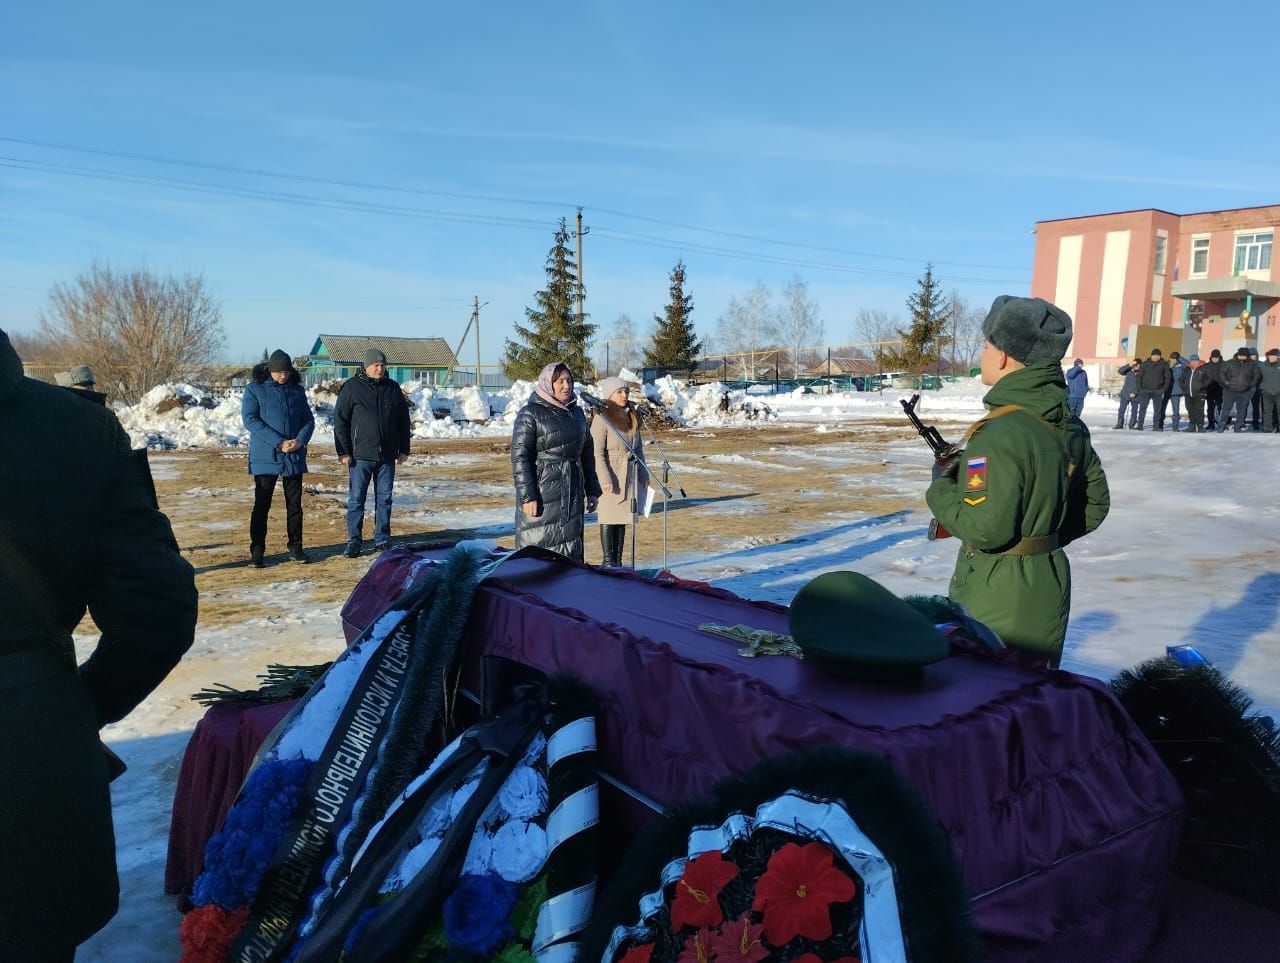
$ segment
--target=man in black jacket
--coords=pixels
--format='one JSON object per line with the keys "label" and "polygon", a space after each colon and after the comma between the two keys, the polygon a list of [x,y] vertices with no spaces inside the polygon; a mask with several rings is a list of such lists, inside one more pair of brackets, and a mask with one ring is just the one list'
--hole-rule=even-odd
{"label": "man in black jacket", "polygon": [[1117,424],[1112,428],[1123,429],[1126,425],[1126,412],[1128,413],[1127,422],[1129,428],[1137,427],[1138,405],[1138,385],[1141,366],[1141,359],[1134,359],[1131,363],[1121,366],[1117,372],[1125,377],[1120,392],[1120,401],[1117,418]]}
{"label": "man in black jacket", "polygon": [[390,517],[396,465],[406,462],[410,448],[410,427],[408,403],[398,383],[386,376],[386,355],[376,347],[366,350],[364,369],[345,382],[339,393],[334,412],[335,442],[340,461],[349,468],[349,492],[347,510],[348,543],[344,553],[349,558],[359,557],[362,546],[362,527],[369,484],[373,482],[375,494],[374,549],[383,550],[390,545]]}
{"label": "man in black jacket", "polygon": [[1161,349],[1153,348],[1147,361],[1142,364],[1139,374],[1139,411],[1136,430],[1143,430],[1149,403],[1153,408],[1153,431],[1163,431],[1164,403],[1165,394],[1171,384],[1171,373],[1168,365],[1163,359]]}
{"label": "man in black jacket", "polygon": [[1221,415],[1223,392],[1221,377],[1223,358],[1221,351],[1215,348],[1210,352],[1210,359],[1206,364],[1205,382],[1207,423],[1209,432],[1215,430]]}
{"label": "man in black jacket", "polygon": [[1251,397],[1255,388],[1261,379],[1257,364],[1250,359],[1249,349],[1240,346],[1232,360],[1224,363],[1221,370],[1220,379],[1223,386],[1224,396],[1223,406],[1217,431],[1221,433],[1225,431],[1228,420],[1234,415],[1234,431],[1238,433],[1244,431],[1244,427],[1250,416],[1249,410]]}
{"label": "man in black jacket", "polygon": [[1259,366],[1260,378],[1259,388],[1262,400],[1262,432],[1280,432],[1280,349],[1272,348],[1266,352],[1266,362]]}
{"label": "man in black jacket", "polygon": [[[23,377],[21,361],[0,330],[0,430],[12,452],[39,452],[38,457],[0,458],[0,700],[0,919],[0,960],[71,960],[77,947],[116,913],[118,894],[107,760],[97,730],[127,715],[167,675],[193,641],[197,599],[192,569],[181,555],[167,519],[152,505],[117,419],[101,405],[86,404],[71,391]],[[101,636],[92,654],[78,669],[72,635],[87,610]]]}

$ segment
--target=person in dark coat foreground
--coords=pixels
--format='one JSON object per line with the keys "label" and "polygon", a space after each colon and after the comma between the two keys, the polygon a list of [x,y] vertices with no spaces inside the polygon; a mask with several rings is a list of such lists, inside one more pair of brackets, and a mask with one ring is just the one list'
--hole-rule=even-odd
{"label": "person in dark coat foreground", "polygon": [[[68,390],[23,377],[21,361],[0,330],[0,430],[13,451],[40,452],[40,458],[0,458],[0,716],[4,747],[0,754],[0,961],[71,960],[75,947],[103,926],[116,912],[118,895],[107,761],[97,730],[125,716],[162,681],[192,643],[198,600],[191,566],[182,558],[167,518],[153,507],[117,419],[102,406],[85,403]],[[78,669],[71,634],[87,610],[101,635],[91,656]]]}
{"label": "person in dark coat foreground", "polygon": [[344,383],[335,405],[334,418],[335,445],[341,462],[349,468],[349,491],[347,509],[348,542],[344,554],[351,559],[361,554],[363,519],[368,488],[372,480],[375,496],[374,549],[380,551],[390,546],[390,518],[396,465],[406,462],[410,449],[410,424],[408,403],[399,384],[387,376],[386,355],[376,347],[366,350],[364,369]]}
{"label": "person in dark coat foreground", "polygon": [[1006,645],[1043,656],[1052,667],[1060,663],[1070,607],[1070,570],[1063,546],[1097,528],[1110,510],[1107,480],[1084,423],[1069,414],[1060,360],[1072,337],[1071,319],[1057,307],[1041,299],[997,297],[983,325],[986,343],[982,356],[982,381],[992,387],[983,400],[989,412],[968,430],[964,451],[935,465],[935,479],[925,495],[930,509],[944,528],[962,541],[948,595],[999,635]]}
{"label": "person in dark coat foreground", "polygon": [[242,419],[250,434],[248,469],[254,478],[255,498],[250,523],[250,543],[251,565],[263,568],[268,519],[277,479],[281,479],[284,493],[288,550],[292,560],[304,563],[308,561],[303,545],[302,476],[307,472],[306,449],[314,429],[314,418],[298,372],[294,369],[290,356],[282,350],[275,350],[267,362],[254,366],[251,383],[246,387],[242,400]]}
{"label": "person in dark coat foreground", "polygon": [[512,433],[511,454],[517,506],[515,516],[517,548],[534,544],[582,562],[583,558],[584,511],[594,511],[601,492],[596,470],[594,450],[587,423],[574,394],[572,371],[563,363],[550,363],[542,369],[533,395],[517,415]]}

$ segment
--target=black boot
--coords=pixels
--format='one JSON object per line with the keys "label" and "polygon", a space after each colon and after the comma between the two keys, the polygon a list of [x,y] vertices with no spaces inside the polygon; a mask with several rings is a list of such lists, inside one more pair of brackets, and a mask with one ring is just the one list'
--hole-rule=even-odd
{"label": "black boot", "polygon": [[611,550],[612,564],[616,567],[621,567],[623,564],[623,550],[625,545],[626,531],[626,525],[619,524],[610,526],[612,530],[612,541]]}
{"label": "black boot", "polygon": [[611,565],[612,551],[612,526],[603,524],[598,525],[602,552],[602,556],[601,567],[607,567]]}
{"label": "black boot", "polygon": [[252,545],[250,553],[250,563],[251,567],[260,569],[264,567],[264,546],[260,545]]}

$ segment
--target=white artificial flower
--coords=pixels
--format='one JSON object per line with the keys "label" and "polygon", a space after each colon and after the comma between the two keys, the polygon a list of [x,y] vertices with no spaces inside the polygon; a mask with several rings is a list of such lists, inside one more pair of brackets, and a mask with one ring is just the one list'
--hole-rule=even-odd
{"label": "white artificial flower", "polygon": [[521,761],[526,765],[533,765],[541,759],[545,752],[547,744],[546,738],[540,731],[534,735]]}
{"label": "white artificial flower", "polygon": [[510,819],[526,821],[544,813],[547,805],[547,787],[545,778],[532,767],[522,765],[516,767],[509,775],[499,791],[498,798],[501,809]]}
{"label": "white artificial flower", "polygon": [[494,849],[494,838],[482,831],[477,831],[472,838],[463,866],[462,873],[468,875],[483,875],[493,871]]}
{"label": "white artificial flower", "polygon": [[451,823],[458,818],[463,808],[478,788],[479,780],[475,779],[466,783],[455,791],[449,801],[448,810],[448,818]]}
{"label": "white artificial flower", "polygon": [[547,840],[544,830],[537,824],[512,820],[500,828],[491,840],[491,869],[509,882],[518,883],[526,882],[535,878],[545,865],[547,858]]}
{"label": "white artificial flower", "polygon": [[404,854],[381,888],[381,892],[386,893],[397,892],[405,888],[408,884],[426,865],[437,851],[442,841],[442,836],[432,835],[423,839]]}

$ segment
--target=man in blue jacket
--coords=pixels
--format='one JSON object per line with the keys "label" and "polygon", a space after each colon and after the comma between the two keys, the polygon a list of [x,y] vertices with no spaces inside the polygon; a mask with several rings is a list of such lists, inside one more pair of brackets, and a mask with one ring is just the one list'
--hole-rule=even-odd
{"label": "man in blue jacket", "polygon": [[1071,414],[1077,418],[1081,417],[1085,398],[1090,389],[1088,376],[1082,359],[1077,358],[1070,369],[1066,373],[1068,408]]}
{"label": "man in blue jacket", "polygon": [[349,491],[347,511],[348,542],[344,554],[349,558],[359,557],[362,547],[362,527],[368,488],[372,480],[375,492],[374,550],[379,552],[390,545],[390,518],[395,468],[407,460],[410,447],[410,425],[408,403],[398,383],[386,376],[386,355],[376,347],[366,350],[364,369],[345,382],[336,401],[334,416],[335,443],[340,460],[349,468]]}
{"label": "man in blue jacket", "polygon": [[305,563],[308,558],[303,548],[302,477],[307,470],[306,448],[314,430],[314,418],[298,373],[293,366],[290,356],[282,350],[275,350],[266,363],[255,366],[252,383],[247,386],[242,401],[242,419],[250,433],[249,470],[255,480],[255,499],[250,522],[250,544],[251,566],[263,568],[268,517],[277,479],[282,479],[285,503],[288,552],[295,561]]}

